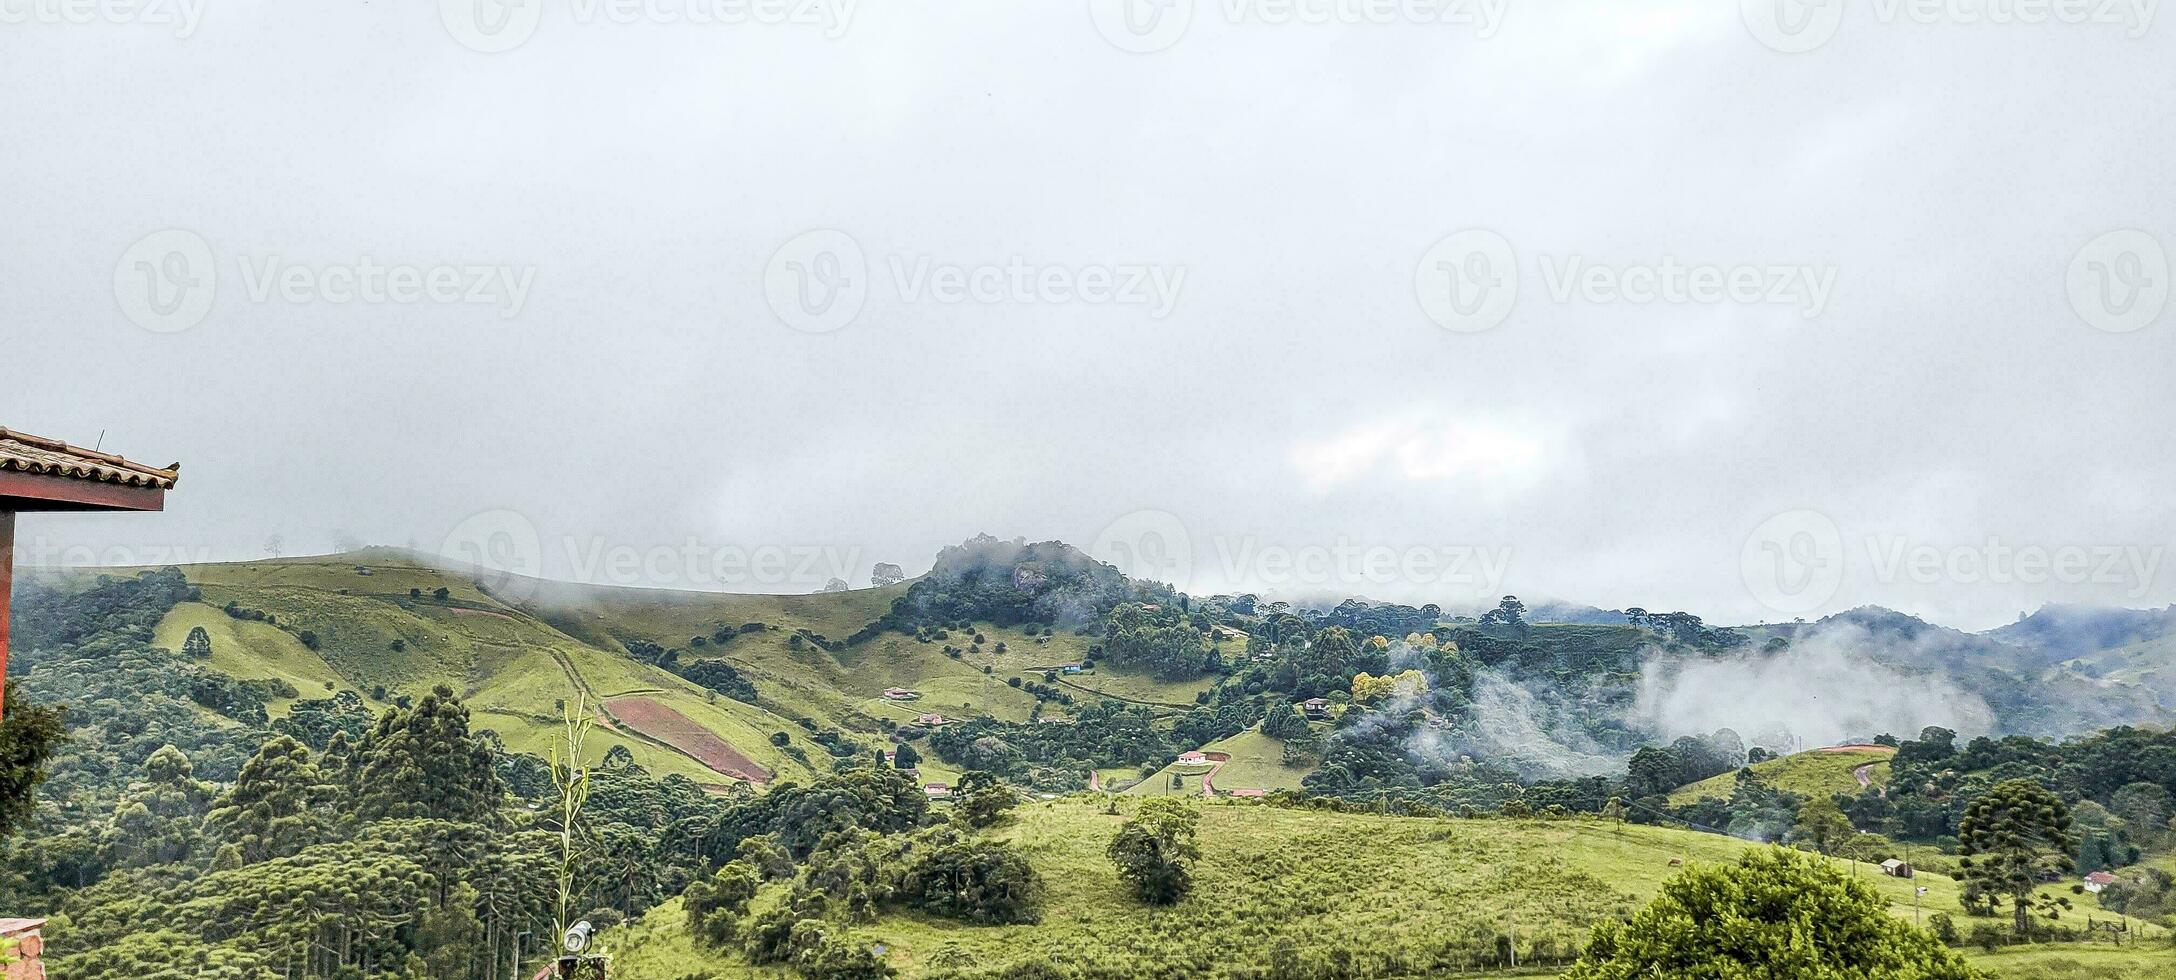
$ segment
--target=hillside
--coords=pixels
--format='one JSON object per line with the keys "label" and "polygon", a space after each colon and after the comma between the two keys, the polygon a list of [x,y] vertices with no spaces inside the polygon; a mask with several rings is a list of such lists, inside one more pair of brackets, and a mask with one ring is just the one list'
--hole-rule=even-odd
{"label": "hillside", "polygon": [[[192,628],[203,627],[213,642],[209,666],[243,680],[268,678],[292,686],[297,696],[272,699],[267,712],[282,717],[296,701],[354,691],[375,712],[403,695],[418,696],[441,683],[454,687],[468,704],[475,727],[495,733],[509,750],[547,756],[565,702],[581,697],[591,704],[603,726],[589,751],[598,759],[617,746],[653,772],[682,775],[709,785],[815,774],[815,766],[794,751],[771,743],[772,732],[803,732],[792,711],[727,699],[628,653],[624,647],[582,641],[517,605],[502,602],[465,577],[383,550],[341,556],[190,566],[184,574],[203,591],[203,602],[178,605],[156,629],[156,643],[177,650]],[[779,597],[750,597],[750,604],[777,608]],[[246,619],[223,611],[231,603]]]}
{"label": "hillside", "polygon": [[[1762,762],[1749,768],[1770,787],[1814,799],[1823,799],[1833,794],[1855,795],[1868,785],[1885,785],[1889,776],[1889,760],[1897,750],[1887,746],[1852,745],[1816,749]],[[1684,786],[1668,794],[1671,805],[1682,805],[1706,797],[1728,799],[1733,792],[1737,774],[1734,770]]]}
{"label": "hillside", "polygon": [[[1173,908],[1149,913],[1127,895],[1102,851],[1124,817],[1105,814],[1094,799],[1074,797],[1026,806],[1001,834],[1021,847],[1048,886],[1041,924],[982,928],[897,913],[851,930],[856,943],[881,944],[903,978],[934,976],[947,964],[971,964],[994,975],[1013,963],[1101,964],[1104,976],[1242,976],[1268,962],[1324,965],[1337,949],[1349,952],[1356,976],[1454,974],[1490,963],[1500,937],[1515,942],[1523,962],[1560,962],[1576,953],[1594,922],[1626,913],[1650,897],[1676,871],[1671,862],[1725,862],[1754,845],[1726,837],[1587,819],[1548,821],[1424,819],[1286,809],[1241,802],[1203,807],[1196,892]],[[633,925],[606,936],[617,979],[637,980],[784,975],[750,970],[733,958],[694,948],[676,903],[667,903]],[[1894,915],[1913,917],[1913,884],[1928,888],[1920,910],[1958,912],[1956,882],[1930,874],[1907,883],[1857,864],[1849,869],[1889,898]],[[2022,970],[2005,976],[2063,976]]]}

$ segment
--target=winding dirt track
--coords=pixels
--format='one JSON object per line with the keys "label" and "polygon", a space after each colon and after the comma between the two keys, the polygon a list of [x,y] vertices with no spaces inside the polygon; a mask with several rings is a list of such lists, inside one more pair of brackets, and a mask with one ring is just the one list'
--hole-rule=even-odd
{"label": "winding dirt track", "polygon": [[1877,763],[1870,763],[1856,767],[1852,770],[1852,774],[1862,789],[1871,787],[1870,771]]}

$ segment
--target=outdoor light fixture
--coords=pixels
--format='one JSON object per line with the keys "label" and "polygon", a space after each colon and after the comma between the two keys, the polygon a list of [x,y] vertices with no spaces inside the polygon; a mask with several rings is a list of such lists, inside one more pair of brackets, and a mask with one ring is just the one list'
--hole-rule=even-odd
{"label": "outdoor light fixture", "polygon": [[593,931],[592,925],[587,919],[568,927],[563,936],[563,947],[569,954],[581,954],[589,944]]}

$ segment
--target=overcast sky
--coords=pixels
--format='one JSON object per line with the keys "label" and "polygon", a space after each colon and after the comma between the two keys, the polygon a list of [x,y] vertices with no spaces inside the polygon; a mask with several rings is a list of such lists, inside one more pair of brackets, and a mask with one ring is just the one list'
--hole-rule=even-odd
{"label": "overcast sky", "polygon": [[585,0],[291,4],[173,0],[81,24],[55,0],[1,0],[0,425],[185,467],[164,516],[25,518],[23,561],[233,559],[373,542],[466,552],[559,578],[742,591],[811,591],[833,574],[864,585],[873,561],[923,571],[939,546],[977,533],[1063,539],[1201,592],[1240,588],[1462,604],[1505,592],[1755,622],[1879,603],[1976,630],[2053,600],[2157,607],[2176,601],[2171,436],[2176,340],[2163,242],[2176,243],[2176,26],[2122,6],[2123,23],[1986,23],[1977,0],[1944,12],[1871,4],[1749,2],[1313,4],[1308,24],[1263,1],[860,4],[779,12],[720,0],[657,0],[617,12]]}

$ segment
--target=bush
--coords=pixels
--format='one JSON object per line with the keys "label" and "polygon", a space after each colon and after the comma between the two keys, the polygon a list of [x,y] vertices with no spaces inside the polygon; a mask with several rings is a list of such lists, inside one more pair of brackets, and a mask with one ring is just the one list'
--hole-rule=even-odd
{"label": "bush", "polygon": [[1744,854],[1736,864],[1696,867],[1673,878],[1650,904],[1628,923],[1597,926],[1586,953],[1564,980],[1631,980],[1660,976],[1909,977],[1924,980],[1980,980],[1985,976],[1926,933],[1889,915],[1886,901],[1868,884],[1849,877],[1810,856],[1778,847]]}
{"label": "bush", "polygon": [[927,853],[905,874],[900,893],[906,903],[933,914],[980,924],[998,925],[1039,923],[1039,907],[1045,886],[1031,865],[1007,844],[994,841],[958,842]]}

